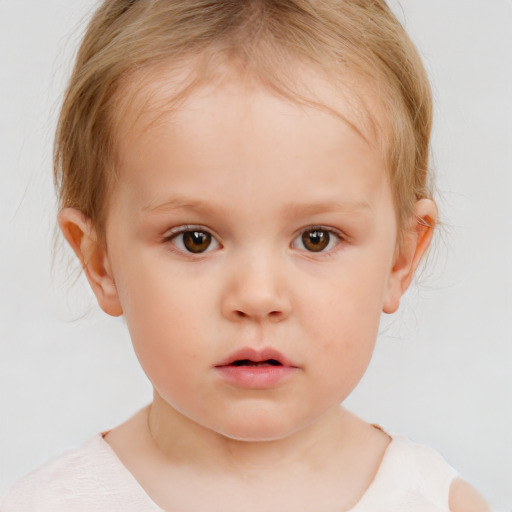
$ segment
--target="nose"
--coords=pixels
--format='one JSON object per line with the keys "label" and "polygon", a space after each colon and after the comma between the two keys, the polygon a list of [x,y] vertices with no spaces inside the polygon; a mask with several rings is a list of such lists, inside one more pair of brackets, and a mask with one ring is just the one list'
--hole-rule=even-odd
{"label": "nose", "polygon": [[283,268],[275,258],[259,254],[254,254],[249,258],[244,258],[229,267],[229,275],[222,302],[222,312],[225,317],[233,321],[243,321],[250,320],[260,322],[264,321],[273,322],[278,322],[287,318],[291,311],[290,297],[285,284],[285,273]]}

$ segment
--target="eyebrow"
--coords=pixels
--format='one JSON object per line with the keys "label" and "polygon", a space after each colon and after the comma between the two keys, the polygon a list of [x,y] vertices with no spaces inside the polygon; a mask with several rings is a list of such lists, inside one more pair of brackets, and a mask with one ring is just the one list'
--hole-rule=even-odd
{"label": "eyebrow", "polygon": [[283,212],[286,217],[293,218],[299,216],[309,216],[322,213],[366,214],[370,213],[372,209],[370,203],[364,200],[347,200],[332,199],[328,200],[302,203],[292,203],[284,207]]}
{"label": "eyebrow", "polygon": [[170,198],[161,203],[153,201],[142,207],[142,211],[145,212],[165,213],[174,210],[194,210],[194,211],[207,213],[211,212],[228,213],[229,209],[222,205],[214,203],[210,203],[205,201],[200,201],[184,196],[176,196],[171,198]]}
{"label": "eyebrow", "polygon": [[[285,205],[282,210],[283,214],[286,218],[293,218],[301,216],[309,216],[317,214],[326,213],[367,214],[372,210],[371,204],[364,200],[340,200],[336,198],[319,201],[302,203],[296,202]],[[214,213],[228,215],[232,215],[232,210],[227,206],[222,204],[200,201],[184,196],[177,196],[159,203],[153,201],[149,203],[142,208],[142,212],[155,213],[165,213],[174,210],[192,210],[201,213]]]}

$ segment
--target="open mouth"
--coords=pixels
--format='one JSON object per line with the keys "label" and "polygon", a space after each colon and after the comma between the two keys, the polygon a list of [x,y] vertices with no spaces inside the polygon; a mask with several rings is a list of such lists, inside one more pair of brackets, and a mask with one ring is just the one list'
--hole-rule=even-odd
{"label": "open mouth", "polygon": [[269,359],[262,361],[256,362],[249,359],[242,359],[231,362],[230,366],[238,366],[236,367],[243,366],[255,367],[266,366],[282,366],[282,363],[274,359]]}
{"label": "open mouth", "polygon": [[296,375],[300,368],[292,361],[275,349],[271,347],[267,347],[259,350],[251,347],[247,347],[236,351],[215,366],[218,375],[228,383],[239,388],[254,389],[264,390],[283,384]]}
{"label": "open mouth", "polygon": [[266,367],[283,368],[298,368],[294,361],[290,360],[281,353],[272,347],[268,347],[260,349],[256,349],[251,347],[245,347],[234,352],[224,359],[218,362],[215,366],[217,368],[229,368],[233,369],[246,367],[249,368],[262,368]]}

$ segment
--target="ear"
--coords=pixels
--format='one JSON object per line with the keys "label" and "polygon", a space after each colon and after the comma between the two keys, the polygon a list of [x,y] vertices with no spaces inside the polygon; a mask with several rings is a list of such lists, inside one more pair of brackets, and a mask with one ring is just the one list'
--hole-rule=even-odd
{"label": "ear", "polygon": [[393,313],[398,309],[401,298],[411,283],[416,270],[432,239],[434,229],[437,219],[437,208],[434,201],[430,199],[422,199],[417,201],[413,214],[412,214],[408,228],[404,235],[402,245],[396,249],[391,272],[388,283],[388,287],[383,307],[383,312],[388,313]]}
{"label": "ear", "polygon": [[96,232],[89,218],[77,209],[71,208],[63,208],[58,215],[59,226],[65,238],[77,256],[100,306],[105,312],[113,316],[119,316],[123,313],[105,245],[99,242]]}

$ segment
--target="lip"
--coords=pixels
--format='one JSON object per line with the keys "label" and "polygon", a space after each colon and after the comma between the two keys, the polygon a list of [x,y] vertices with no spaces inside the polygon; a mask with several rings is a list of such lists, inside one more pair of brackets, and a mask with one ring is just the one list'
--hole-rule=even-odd
{"label": "lip", "polygon": [[[259,350],[252,348],[244,348],[233,353],[219,364],[214,367],[220,377],[227,382],[238,387],[253,389],[267,389],[272,388],[286,381],[294,375],[299,368],[295,363],[276,350],[271,348],[266,348]],[[270,365],[252,366],[242,365],[238,366],[233,364],[235,361],[244,360],[249,360],[255,363],[264,362],[270,359],[279,362],[279,365]]]}
{"label": "lip", "polygon": [[254,362],[262,362],[271,359],[278,361],[283,367],[299,368],[296,364],[278,351],[270,347],[267,347],[259,350],[250,347],[246,347],[236,351],[215,366],[217,368],[231,365],[233,363],[238,360],[250,360]]}

